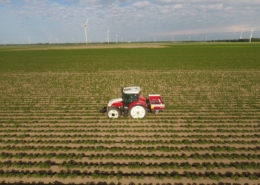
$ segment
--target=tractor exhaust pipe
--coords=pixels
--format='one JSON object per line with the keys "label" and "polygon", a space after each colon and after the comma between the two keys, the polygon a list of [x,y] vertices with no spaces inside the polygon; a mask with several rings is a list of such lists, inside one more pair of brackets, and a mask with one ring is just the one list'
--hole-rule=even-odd
{"label": "tractor exhaust pipe", "polygon": [[107,106],[105,106],[101,109],[100,110],[99,112],[102,113],[106,113],[107,109]]}

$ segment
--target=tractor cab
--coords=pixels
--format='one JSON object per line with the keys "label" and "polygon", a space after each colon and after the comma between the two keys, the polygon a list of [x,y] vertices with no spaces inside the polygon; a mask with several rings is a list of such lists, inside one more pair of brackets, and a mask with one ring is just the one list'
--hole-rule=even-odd
{"label": "tractor cab", "polygon": [[122,95],[123,105],[125,108],[129,108],[128,107],[131,103],[139,100],[141,88],[137,86],[133,86],[135,87],[128,87],[122,88]]}

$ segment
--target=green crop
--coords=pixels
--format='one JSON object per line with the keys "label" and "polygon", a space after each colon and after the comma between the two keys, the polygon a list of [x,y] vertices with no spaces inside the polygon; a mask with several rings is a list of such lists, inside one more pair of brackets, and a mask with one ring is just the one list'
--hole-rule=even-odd
{"label": "green crop", "polygon": [[[215,43],[203,43],[183,44],[169,44],[163,48],[131,48],[67,49],[58,49],[54,46],[20,46],[0,47],[0,168],[0,181],[7,182],[39,183],[44,182],[52,184],[57,183],[96,183],[125,184],[129,182],[136,184],[152,183],[157,184],[178,184],[193,183],[216,184],[217,182],[234,184],[241,181],[256,185],[259,181],[260,121],[260,82],[260,44],[256,43],[231,44]],[[106,105],[110,99],[120,97],[120,87],[139,85],[145,98],[149,94],[160,94],[166,105],[165,111],[158,114],[149,114],[143,119],[132,119],[128,117],[122,117],[118,119],[108,119],[105,114],[99,113],[100,108]]]}

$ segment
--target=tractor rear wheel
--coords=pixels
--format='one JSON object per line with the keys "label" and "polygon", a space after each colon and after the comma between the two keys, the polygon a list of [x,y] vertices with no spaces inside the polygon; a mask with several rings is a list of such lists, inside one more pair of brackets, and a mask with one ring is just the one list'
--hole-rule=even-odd
{"label": "tractor rear wheel", "polygon": [[111,108],[108,108],[107,115],[108,118],[119,118],[121,115],[121,111],[117,108],[113,108],[115,107]]}
{"label": "tractor rear wheel", "polygon": [[147,113],[147,109],[145,107],[141,106],[137,106],[139,105],[132,107],[129,112],[129,115],[133,118],[143,118],[145,117]]}

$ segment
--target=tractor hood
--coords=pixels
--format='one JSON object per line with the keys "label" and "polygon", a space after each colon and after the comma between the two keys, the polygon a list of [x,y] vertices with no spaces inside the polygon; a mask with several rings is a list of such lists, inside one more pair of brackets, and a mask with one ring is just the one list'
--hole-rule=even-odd
{"label": "tractor hood", "polygon": [[109,107],[113,104],[117,102],[118,102],[118,103],[123,101],[122,98],[117,98],[115,99],[111,99],[108,103],[108,107]]}

